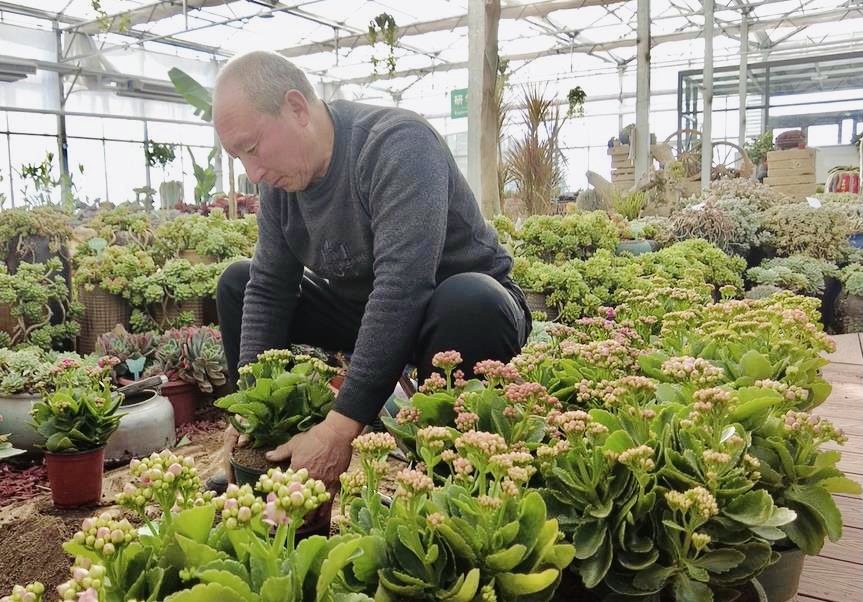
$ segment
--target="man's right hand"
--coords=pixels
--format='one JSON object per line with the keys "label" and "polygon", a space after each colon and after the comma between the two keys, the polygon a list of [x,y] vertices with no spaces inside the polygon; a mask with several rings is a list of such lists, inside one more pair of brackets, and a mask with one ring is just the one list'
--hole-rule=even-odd
{"label": "man's right hand", "polygon": [[235,481],[232,467],[230,461],[233,451],[237,447],[243,447],[248,441],[248,437],[239,433],[230,423],[223,434],[223,442],[221,450],[223,468],[231,484]]}

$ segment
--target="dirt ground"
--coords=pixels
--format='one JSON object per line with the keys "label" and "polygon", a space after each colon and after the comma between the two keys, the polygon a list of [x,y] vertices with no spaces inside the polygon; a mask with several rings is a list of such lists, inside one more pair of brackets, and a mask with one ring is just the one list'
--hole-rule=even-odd
{"label": "dirt ground", "polygon": [[[27,499],[16,498],[11,501],[0,501],[0,596],[10,593],[13,585],[40,580],[49,592],[68,579],[72,559],[66,555],[61,546],[78,530],[84,518],[107,511],[121,515],[125,511],[113,504],[114,497],[129,480],[128,465],[105,471],[101,503],[92,506],[72,509],[59,509],[54,507],[46,478],[29,479],[28,487],[18,489]],[[173,450],[177,453],[193,457],[203,482],[221,469],[219,451],[224,423],[205,410],[203,414],[196,416],[197,422],[178,428],[178,441],[185,435],[189,443]],[[7,471],[1,478],[14,479],[15,475]],[[32,467],[26,474],[41,473]],[[8,486],[3,489],[13,491],[14,487]],[[33,490],[40,492],[32,497]]]}

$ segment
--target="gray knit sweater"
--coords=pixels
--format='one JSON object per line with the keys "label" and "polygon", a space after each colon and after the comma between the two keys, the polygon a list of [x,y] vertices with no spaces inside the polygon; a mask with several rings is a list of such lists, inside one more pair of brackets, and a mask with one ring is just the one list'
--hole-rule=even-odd
{"label": "gray knit sweater", "polygon": [[334,151],[325,177],[298,194],[264,186],[258,215],[259,239],[251,268],[251,278],[245,292],[239,365],[248,363],[264,350],[288,346],[289,326],[296,306],[304,267],[329,280],[335,291],[347,298],[367,301],[348,375],[339,393],[336,410],[366,424],[374,419],[388,397],[412,353],[427,305],[437,284],[456,273],[481,272],[507,284],[512,261],[482,217],[476,201],[444,141],[423,118],[407,110],[370,106],[348,101],[336,101],[327,105],[335,127]]}

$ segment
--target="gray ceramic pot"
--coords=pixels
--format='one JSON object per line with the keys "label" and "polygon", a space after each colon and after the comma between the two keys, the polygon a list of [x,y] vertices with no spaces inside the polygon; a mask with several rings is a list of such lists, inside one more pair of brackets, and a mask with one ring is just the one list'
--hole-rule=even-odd
{"label": "gray ceramic pot", "polygon": [[11,434],[9,439],[15,448],[25,450],[30,458],[41,456],[45,452],[35,445],[44,443],[44,438],[35,431],[29,424],[31,420],[30,411],[35,403],[41,400],[41,396],[26,394],[19,394],[0,397],[0,415],[4,418],[0,426],[0,434]]}
{"label": "gray ceramic pot", "polygon": [[134,457],[142,457],[174,445],[176,441],[173,406],[167,398],[149,389],[128,395],[119,410],[123,415],[117,430],[108,441],[105,452],[105,461],[111,463],[125,462]]}

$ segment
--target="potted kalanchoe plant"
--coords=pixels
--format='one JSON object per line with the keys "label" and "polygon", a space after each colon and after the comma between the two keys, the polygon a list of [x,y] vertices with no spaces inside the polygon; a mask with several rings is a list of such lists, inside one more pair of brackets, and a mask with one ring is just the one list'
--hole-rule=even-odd
{"label": "potted kalanchoe plant", "polygon": [[246,448],[237,448],[231,460],[237,483],[252,483],[271,466],[264,455],[266,451],[285,443],[298,433],[306,431],[324,419],[334,403],[335,395],[329,384],[330,379],[337,374],[338,370],[311,356],[295,354],[288,350],[268,350],[259,355],[255,361],[240,368],[240,377],[237,391],[217,400],[214,405],[229,412],[229,420],[236,430],[249,439]]}
{"label": "potted kalanchoe plant", "polygon": [[[297,532],[304,518],[330,499],[322,482],[309,478],[307,472],[272,469],[254,485],[267,499],[257,498],[251,485],[232,486],[221,496],[201,491],[201,483],[193,461],[165,450],[130,463],[131,480],[116,497],[116,502],[133,515],[132,521],[109,512],[85,518],[70,540],[63,544],[64,551],[74,558],[69,579],[57,588],[61,599],[94,602],[109,600],[163,600],[167,602],[195,602],[257,600],[262,602],[332,600],[371,602],[372,580],[377,572],[377,539],[350,534],[328,538],[317,536],[298,542]],[[38,602],[45,591],[39,583],[14,587],[11,602]]]}
{"label": "potted kalanchoe plant", "polygon": [[472,430],[460,433],[448,428],[430,426],[419,431],[420,456],[448,464],[450,477],[438,488],[426,471],[405,468],[396,475],[395,499],[388,505],[376,489],[387,469],[386,456],[397,447],[392,435],[372,432],[354,439],[353,445],[360,455],[361,469],[342,475],[342,533],[357,533],[374,539],[377,549],[376,600],[429,599],[471,600],[550,600],[558,585],[564,568],[572,561],[576,550],[570,543],[559,543],[558,521],[548,518],[542,497],[526,485],[536,471],[533,455],[520,447],[511,448],[499,434]]}
{"label": "potted kalanchoe plant", "polygon": [[101,497],[105,444],[118,426],[121,416],[117,411],[122,400],[122,395],[112,393],[107,377],[100,385],[83,387],[62,387],[49,394],[32,408],[32,425],[45,439],[44,447],[49,481],[55,505],[63,507],[78,506],[98,502]]}

